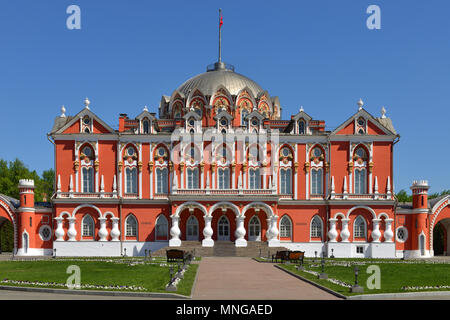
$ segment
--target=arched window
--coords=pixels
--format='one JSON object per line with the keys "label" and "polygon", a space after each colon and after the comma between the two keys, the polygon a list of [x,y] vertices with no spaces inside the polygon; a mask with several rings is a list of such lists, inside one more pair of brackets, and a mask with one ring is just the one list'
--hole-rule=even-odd
{"label": "arched window", "polygon": [[249,172],[249,189],[260,189],[261,187],[261,183],[260,170],[258,169],[250,169]]}
{"label": "arched window", "polygon": [[292,179],[291,170],[290,168],[288,169],[284,169],[280,170],[280,193],[283,194],[292,194],[292,190],[291,183]]}
{"label": "arched window", "polygon": [[195,216],[191,215],[187,221],[186,228],[186,240],[198,240],[199,230],[198,221]]}
{"label": "arched window", "polygon": [[157,181],[157,188],[156,193],[159,194],[167,194],[168,192],[168,169],[166,168],[158,168],[156,169]]}
{"label": "arched window", "polygon": [[168,222],[165,216],[163,215],[161,215],[157,218],[155,226],[156,236],[156,240],[167,240],[168,236]]}
{"label": "arched window", "polygon": [[227,168],[219,168],[218,171],[218,189],[229,189],[230,180],[229,175],[229,169]]}
{"label": "arched window", "polygon": [[82,223],[82,236],[85,237],[94,237],[94,222],[93,218],[89,215],[85,215],[83,218]]}
{"label": "arched window", "polygon": [[148,134],[149,132],[149,122],[148,120],[144,120],[143,123],[143,132],[144,134]]}
{"label": "arched window", "polygon": [[298,123],[299,134],[303,135],[306,134],[305,126],[305,122],[302,120],[301,119]]}
{"label": "arched window", "polygon": [[366,227],[365,220],[360,216],[359,216],[355,219],[354,224],[354,238],[365,238],[366,236]]}
{"label": "arched window", "polygon": [[82,167],[82,174],[83,188],[83,192],[89,193],[94,192],[94,170],[92,167],[88,168],[84,167],[83,169]]}
{"label": "arched window", "polygon": [[218,240],[229,240],[230,235],[229,228],[229,222],[225,215],[222,215],[218,222]]}
{"label": "arched window", "polygon": [[255,216],[257,215],[253,216],[249,222],[249,240],[252,241],[260,241],[261,239],[261,235],[260,237],[261,231],[261,227],[260,222],[257,216]]}
{"label": "arched window", "polygon": [[314,238],[322,238],[322,220],[317,216],[316,216],[312,219],[311,224],[311,237]]}
{"label": "arched window", "polygon": [[126,193],[132,193],[130,194],[137,193],[137,168],[126,168]]}
{"label": "arched window", "polygon": [[355,193],[358,194],[363,194],[367,193],[367,176],[366,169],[357,169],[359,170],[355,170]]}
{"label": "arched window", "polygon": [[132,215],[130,214],[126,219],[125,223],[126,225],[126,236],[129,237],[137,237],[137,222],[136,218]]}
{"label": "arched window", "polygon": [[192,168],[194,169],[188,168],[187,171],[187,188],[190,189],[198,189],[199,187],[199,181],[198,168]]}
{"label": "arched window", "polygon": [[248,123],[248,121],[244,119],[248,116],[249,113],[247,109],[243,109],[241,113],[241,125],[247,125]]}
{"label": "arched window", "polygon": [[288,216],[286,216],[286,215],[282,217],[280,221],[280,238],[289,238],[289,240],[292,236],[292,225],[291,221]]}
{"label": "arched window", "polygon": [[322,188],[323,182],[323,171],[322,169],[318,169],[316,170],[311,170],[311,194],[315,194],[319,195],[323,193],[323,186]]}

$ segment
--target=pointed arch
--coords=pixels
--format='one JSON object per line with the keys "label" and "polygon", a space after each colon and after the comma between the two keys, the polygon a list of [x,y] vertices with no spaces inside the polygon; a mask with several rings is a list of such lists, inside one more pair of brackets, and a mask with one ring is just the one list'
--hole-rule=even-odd
{"label": "pointed arch", "polygon": [[82,228],[81,233],[82,238],[94,238],[95,236],[95,224],[94,220],[90,214],[85,214],[82,219],[82,223],[81,224]]}
{"label": "pointed arch", "polygon": [[355,240],[357,238],[362,238],[367,239],[367,223],[363,216],[362,215],[358,215],[354,221],[353,224],[353,240]]}
{"label": "pointed arch", "polygon": [[138,238],[138,221],[134,214],[130,213],[129,213],[126,218],[125,221],[125,236],[128,237],[133,237]]}
{"label": "pointed arch", "polygon": [[293,231],[292,224],[292,220],[288,214],[284,214],[281,218],[279,224],[280,236],[280,240],[291,241],[292,239],[292,229]]}
{"label": "pointed arch", "polygon": [[160,214],[156,219],[155,224],[155,241],[166,241],[168,240],[169,230],[168,226],[169,226],[168,220],[164,214]]}
{"label": "pointed arch", "polygon": [[316,215],[311,219],[310,226],[310,238],[318,238],[323,239],[324,232],[322,231],[324,230],[323,225],[323,220],[317,215]]}

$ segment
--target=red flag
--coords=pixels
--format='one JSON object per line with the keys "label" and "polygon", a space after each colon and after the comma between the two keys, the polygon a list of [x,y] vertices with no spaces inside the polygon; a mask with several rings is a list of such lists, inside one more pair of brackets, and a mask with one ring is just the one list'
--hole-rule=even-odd
{"label": "red flag", "polygon": [[220,19],[220,23],[219,28],[221,28],[223,24],[223,18],[221,14]]}

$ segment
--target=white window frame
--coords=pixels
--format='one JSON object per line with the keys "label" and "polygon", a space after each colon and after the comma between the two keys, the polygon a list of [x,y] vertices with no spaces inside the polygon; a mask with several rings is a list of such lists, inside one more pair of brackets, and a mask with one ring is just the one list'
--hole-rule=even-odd
{"label": "white window frame", "polygon": [[[82,222],[82,230],[81,235],[82,233],[82,238],[85,237],[90,237],[94,238],[95,236],[95,222],[91,215],[89,214],[87,214],[83,217]],[[86,220],[89,220],[87,224],[86,221]]]}
{"label": "white window frame", "polygon": [[[353,239],[360,238],[367,238],[367,224],[365,220],[362,216],[358,216],[354,221],[353,226]],[[358,220],[362,221],[364,235],[362,237],[360,231],[360,230],[355,229],[360,225],[356,223],[358,222]]]}
{"label": "white window frame", "polygon": [[[137,219],[133,214],[129,214],[131,215],[128,215],[125,221],[126,228],[126,237],[138,237],[138,224]],[[135,226],[135,227],[133,231],[133,227],[131,224],[129,220],[134,220]]]}
{"label": "white window frame", "polygon": [[[158,216],[155,222],[155,241],[167,241],[167,240],[169,236],[169,230],[168,226],[169,226],[167,218],[163,215],[162,214]],[[158,233],[162,226],[164,231],[164,236],[167,238],[164,240],[158,240]]]}
{"label": "white window frame", "polygon": [[[291,239],[288,241],[292,240],[292,221],[289,216],[285,215],[284,214],[280,220],[280,234],[279,232],[280,239],[283,238],[287,238]],[[284,220],[289,222],[289,228],[285,228],[287,227],[283,225]],[[286,235],[287,233],[285,232],[288,232],[288,235]],[[289,240],[285,240],[283,241],[287,241]]]}
{"label": "white window frame", "polygon": [[[199,238],[199,223],[197,218],[193,215],[191,215],[188,219],[186,223],[186,240],[189,241],[197,241]],[[193,231],[193,228],[191,227],[195,227],[196,232],[195,233],[191,232]]]}
{"label": "white window frame", "polygon": [[315,215],[311,221],[310,226],[310,237],[313,238],[318,238],[322,239],[323,237],[323,224],[322,220],[319,216]]}

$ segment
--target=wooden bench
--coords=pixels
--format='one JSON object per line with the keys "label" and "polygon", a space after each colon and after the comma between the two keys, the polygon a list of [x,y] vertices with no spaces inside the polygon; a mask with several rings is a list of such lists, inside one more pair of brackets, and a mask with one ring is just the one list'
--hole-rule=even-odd
{"label": "wooden bench", "polygon": [[277,260],[284,261],[286,260],[288,256],[290,251],[286,250],[282,250],[284,251],[277,251],[275,255],[274,253],[272,256],[272,262],[277,262]]}
{"label": "wooden bench", "polygon": [[185,262],[186,258],[186,255],[184,251],[183,250],[173,249],[171,249],[166,251],[167,262]]}
{"label": "wooden bench", "polygon": [[290,262],[300,262],[303,264],[304,255],[304,251],[291,251],[293,252],[289,252],[287,257],[286,260]]}

